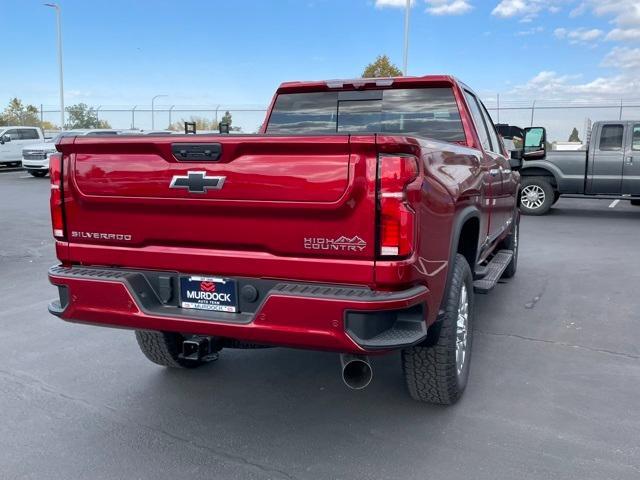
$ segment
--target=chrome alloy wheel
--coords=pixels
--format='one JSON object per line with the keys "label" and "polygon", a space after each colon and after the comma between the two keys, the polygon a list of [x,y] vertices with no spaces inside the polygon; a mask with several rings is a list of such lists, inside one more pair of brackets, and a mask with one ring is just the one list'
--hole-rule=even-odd
{"label": "chrome alloy wheel", "polygon": [[468,343],[467,339],[469,308],[469,301],[467,288],[466,284],[463,283],[460,294],[457,318],[456,327],[456,365],[458,377],[462,374],[464,368],[467,355],[467,351]]}
{"label": "chrome alloy wheel", "polygon": [[539,208],[544,204],[545,198],[545,193],[542,187],[535,185],[528,185],[521,190],[520,198],[521,204],[525,207],[529,209],[535,209]]}

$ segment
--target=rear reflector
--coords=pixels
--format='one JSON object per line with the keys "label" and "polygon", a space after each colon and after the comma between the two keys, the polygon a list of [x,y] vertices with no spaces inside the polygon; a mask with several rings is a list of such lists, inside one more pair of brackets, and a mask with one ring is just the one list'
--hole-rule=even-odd
{"label": "rear reflector", "polygon": [[379,255],[385,257],[403,257],[411,254],[414,248],[415,228],[415,213],[407,201],[405,189],[418,175],[418,165],[416,157],[408,155],[380,155],[378,169],[379,182],[378,199],[379,227]]}
{"label": "rear reflector", "polygon": [[62,175],[62,155],[58,153],[50,155],[49,166],[51,185],[50,205],[53,233],[54,237],[58,239],[65,239],[63,204]]}

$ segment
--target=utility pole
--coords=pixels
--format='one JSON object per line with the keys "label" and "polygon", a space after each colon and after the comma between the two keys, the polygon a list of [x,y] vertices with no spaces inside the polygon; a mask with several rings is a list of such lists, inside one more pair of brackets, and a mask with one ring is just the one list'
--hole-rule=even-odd
{"label": "utility pole", "polygon": [[410,16],[411,0],[406,0],[405,16],[404,23],[404,42],[403,65],[403,75],[406,76],[408,69],[408,59],[409,37],[409,22]]}
{"label": "utility pole", "polygon": [[56,9],[57,29],[58,62],[59,70],[59,80],[60,114],[60,129],[64,130],[65,109],[64,104],[63,68],[62,43],[61,16],[61,9],[59,5],[55,3],[46,3],[45,6]]}

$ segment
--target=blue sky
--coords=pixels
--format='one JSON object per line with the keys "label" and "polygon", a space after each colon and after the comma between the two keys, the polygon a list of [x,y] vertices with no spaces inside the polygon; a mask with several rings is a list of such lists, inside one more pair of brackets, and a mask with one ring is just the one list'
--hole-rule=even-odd
{"label": "blue sky", "polygon": [[[378,54],[387,53],[396,64],[402,64],[403,0],[303,0],[119,1],[62,0],[66,102],[115,105],[149,104],[151,96],[160,93],[170,95],[159,103],[173,104],[267,104],[274,89],[281,81],[354,77]],[[454,73],[486,97],[499,93],[510,99],[543,96],[640,96],[640,0],[415,0],[411,15],[411,45],[409,55],[409,74]],[[3,53],[0,65],[0,106],[15,96],[33,104],[57,105],[57,78],[54,11],[40,2],[27,0],[0,0]]]}

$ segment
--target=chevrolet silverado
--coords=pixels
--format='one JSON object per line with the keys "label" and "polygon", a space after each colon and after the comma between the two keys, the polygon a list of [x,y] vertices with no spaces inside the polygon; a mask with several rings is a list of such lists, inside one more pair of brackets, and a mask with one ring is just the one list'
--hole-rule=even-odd
{"label": "chevrolet silverado", "polygon": [[280,346],[333,351],[341,355],[343,381],[352,388],[364,388],[373,376],[368,357],[400,350],[404,376],[410,395],[417,400],[441,404],[455,403],[467,385],[475,319],[474,292],[485,293],[516,272],[519,229],[518,193],[521,155],[509,157],[483,104],[470,88],[449,75],[285,83],[278,87],[259,135],[62,137],[50,162],[52,227],[59,264],[52,267],[48,276],[60,294],[49,306],[49,311],[67,321],[133,329],[142,352],[154,363],[169,367],[194,368],[216,359],[221,348]]}

